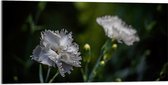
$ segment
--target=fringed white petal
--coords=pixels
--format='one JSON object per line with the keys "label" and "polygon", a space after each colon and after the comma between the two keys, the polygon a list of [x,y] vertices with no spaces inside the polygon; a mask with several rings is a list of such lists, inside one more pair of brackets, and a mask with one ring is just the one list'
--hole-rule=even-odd
{"label": "fringed white petal", "polygon": [[130,26],[126,25],[126,23],[121,20],[121,19],[116,16],[102,16],[104,17],[99,17],[96,19],[97,23],[103,27],[106,35],[110,38],[116,39],[119,43],[123,42],[127,45],[131,45],[135,42],[140,40],[136,33],[136,30],[134,29]]}
{"label": "fringed white petal", "polygon": [[45,31],[41,33],[41,38],[40,45],[39,45],[35,48],[33,52],[32,59],[33,59],[43,64],[50,65],[48,66],[53,66],[57,65],[58,68],[61,75],[62,76],[64,77],[66,72],[70,74],[73,66],[77,67],[81,67],[81,63],[80,60],[82,59],[80,55],[79,48],[79,46],[75,43],[73,43],[72,32],[68,33],[67,30],[64,29],[59,32],[60,31],[56,31],[54,32],[49,30],[45,30]]}
{"label": "fringed white petal", "polygon": [[36,45],[36,47],[33,51],[32,59],[37,61],[38,62],[39,62],[46,65],[55,67],[55,63],[50,59],[46,53],[47,53],[47,50],[44,48],[38,45],[37,47]]}
{"label": "fringed white petal", "polygon": [[65,63],[76,67],[81,67],[80,64],[81,64],[79,60],[80,60],[80,57],[66,53],[62,53],[60,60]]}
{"label": "fringed white petal", "polygon": [[45,46],[46,46],[48,43],[51,47],[56,49],[58,47],[59,41],[61,37],[60,35],[53,32],[49,30],[45,30],[45,31],[41,33],[41,42],[40,43]]}
{"label": "fringed white petal", "polygon": [[[59,42],[59,45],[64,48],[61,49],[65,50],[71,45],[73,40],[72,35],[72,33],[67,34],[66,32],[68,31],[65,30],[61,30],[60,34],[61,38]],[[64,32],[65,32],[65,33],[64,34]]]}

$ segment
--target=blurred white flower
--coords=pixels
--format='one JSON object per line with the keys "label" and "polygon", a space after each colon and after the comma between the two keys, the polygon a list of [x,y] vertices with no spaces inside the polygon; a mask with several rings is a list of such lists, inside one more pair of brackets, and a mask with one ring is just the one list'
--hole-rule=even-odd
{"label": "blurred white flower", "polygon": [[133,45],[133,42],[139,41],[140,40],[136,33],[136,30],[134,29],[130,26],[126,25],[126,23],[121,20],[121,19],[116,16],[108,16],[110,15],[107,16],[99,17],[96,19],[97,23],[103,27],[106,35],[110,38],[115,39],[120,43],[124,42],[126,45]]}
{"label": "blurred white flower", "polygon": [[57,31],[45,30],[45,31],[41,33],[41,38],[40,45],[37,45],[35,49],[33,51],[32,59],[38,62],[46,65],[55,67],[57,66],[60,73],[64,78],[66,72],[70,74],[73,69],[72,66],[77,67],[81,67],[81,63],[80,60],[82,59],[80,55],[80,52],[78,52],[79,48],[77,44],[74,41],[73,43],[72,33],[67,33],[67,31],[63,29],[63,30],[59,31],[61,32]]}

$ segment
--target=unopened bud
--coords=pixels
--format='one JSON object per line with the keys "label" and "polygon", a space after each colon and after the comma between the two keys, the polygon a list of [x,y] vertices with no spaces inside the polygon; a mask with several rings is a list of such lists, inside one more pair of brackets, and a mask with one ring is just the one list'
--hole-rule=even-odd
{"label": "unopened bud", "polygon": [[114,49],[118,48],[117,47],[117,44],[113,44],[112,47]]}
{"label": "unopened bud", "polygon": [[105,61],[101,61],[100,64],[100,65],[104,65],[105,63]]}
{"label": "unopened bud", "polygon": [[85,51],[86,50],[90,50],[90,45],[86,43],[84,46]]}

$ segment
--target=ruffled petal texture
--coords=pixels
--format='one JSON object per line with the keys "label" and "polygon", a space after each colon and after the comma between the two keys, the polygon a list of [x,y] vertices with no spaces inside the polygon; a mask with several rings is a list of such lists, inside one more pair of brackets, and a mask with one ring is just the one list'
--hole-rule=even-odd
{"label": "ruffled petal texture", "polygon": [[72,32],[68,33],[66,30],[62,29],[60,32],[58,31],[45,30],[44,32],[41,32],[41,38],[40,45],[37,45],[35,49],[33,51],[32,59],[38,62],[49,66],[58,67],[58,69],[61,75],[62,76],[64,77],[66,72],[67,73],[70,74],[73,69],[73,65],[75,67],[81,67],[81,63],[80,60],[82,60],[81,55],[80,57],[79,47],[74,41],[73,43]]}
{"label": "ruffled petal texture", "polygon": [[136,33],[137,33],[135,29],[134,29],[130,26],[126,25],[126,23],[122,21],[119,17],[115,16],[110,16],[109,14],[108,16],[98,17],[96,20],[98,24],[102,26],[104,30],[106,35],[110,38],[115,39],[120,43],[124,42],[125,44],[129,46],[132,45],[133,45],[133,43],[138,41],[140,40]]}
{"label": "ruffled petal texture", "polygon": [[55,67],[55,63],[48,57],[49,55],[49,53],[47,49],[38,45],[37,47],[36,45],[36,47],[33,51],[32,59],[39,62],[40,63],[50,66],[51,66]]}

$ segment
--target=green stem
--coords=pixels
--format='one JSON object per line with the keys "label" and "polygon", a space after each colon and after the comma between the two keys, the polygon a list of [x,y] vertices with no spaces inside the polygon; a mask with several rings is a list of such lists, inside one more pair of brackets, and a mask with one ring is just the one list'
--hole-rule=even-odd
{"label": "green stem", "polygon": [[49,83],[52,83],[55,78],[59,73],[58,69],[56,73],[52,78],[53,79],[50,79]]}
{"label": "green stem", "polygon": [[102,55],[100,55],[92,71],[90,75],[89,76],[88,82],[92,81],[96,74],[97,73],[95,73],[99,65],[99,63],[102,57]]}
{"label": "green stem", "polygon": [[84,81],[87,81],[88,79],[88,65],[91,59],[91,50],[89,50],[89,52],[88,56],[89,60],[87,60],[85,67],[85,73],[86,77]]}
{"label": "green stem", "polygon": [[41,83],[45,82],[43,80],[43,79],[42,66],[43,65],[39,64],[39,78]]}
{"label": "green stem", "polygon": [[81,72],[83,77],[84,82],[85,82],[87,78],[86,79],[86,75],[83,68],[81,68]]}
{"label": "green stem", "polygon": [[46,83],[48,79],[50,73],[51,67],[48,67],[47,75],[45,81]]}
{"label": "green stem", "polygon": [[93,79],[96,75],[96,71],[100,64],[100,62],[104,54],[104,49],[107,44],[109,41],[108,39],[104,44],[101,49],[99,58],[98,58],[96,63],[92,71],[89,76],[88,82],[93,81]]}
{"label": "green stem", "polygon": [[84,81],[87,81],[88,77],[88,63],[86,63],[85,68],[85,73],[86,77]]}

